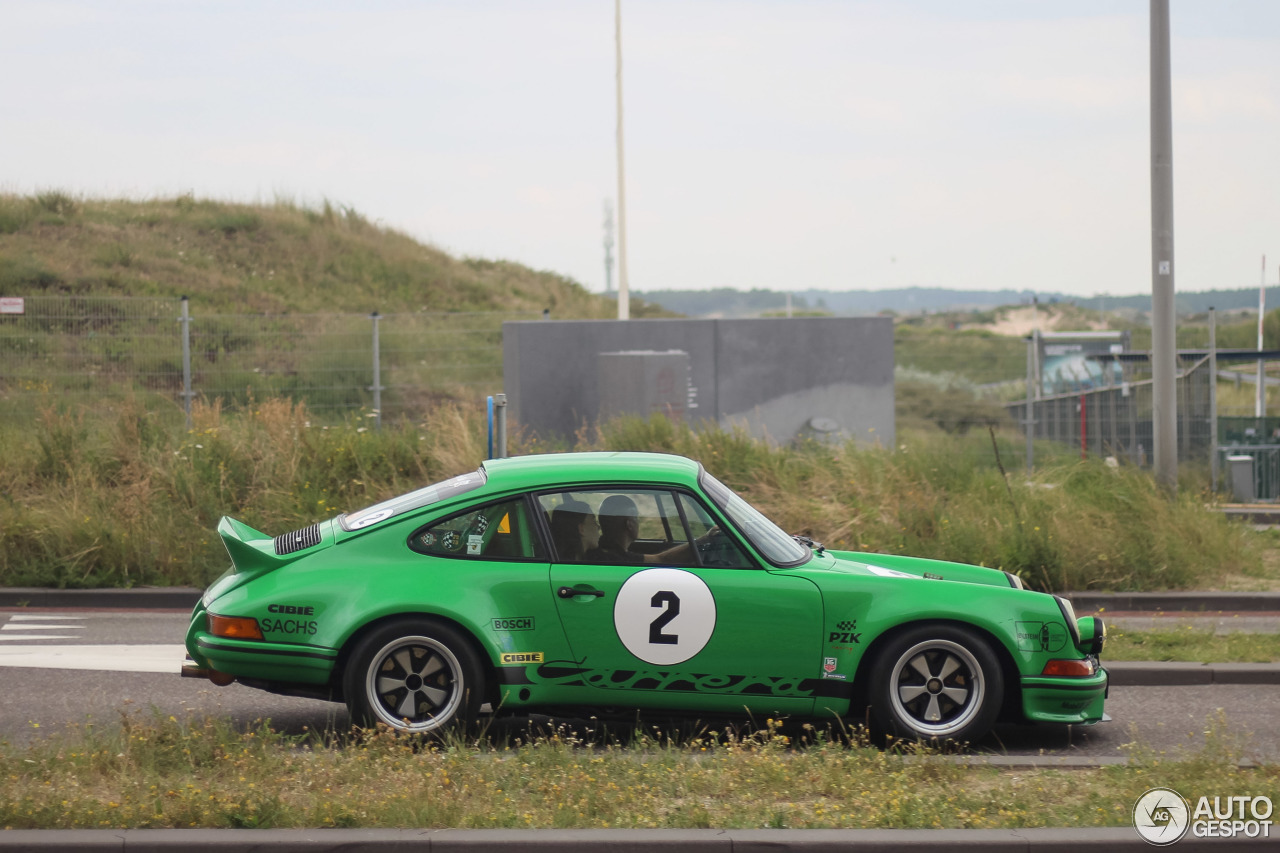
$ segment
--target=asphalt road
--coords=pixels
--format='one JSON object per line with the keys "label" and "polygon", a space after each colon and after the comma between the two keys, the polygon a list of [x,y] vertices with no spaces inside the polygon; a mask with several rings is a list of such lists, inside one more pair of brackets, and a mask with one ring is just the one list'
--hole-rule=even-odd
{"label": "asphalt road", "polygon": [[[348,728],[349,719],[344,706],[315,700],[277,696],[235,684],[223,687],[177,675],[185,654],[181,644],[189,614],[184,611],[154,610],[26,609],[0,609],[0,739],[17,745],[79,725],[117,725],[122,713],[174,715],[224,715],[243,726],[268,717],[276,729],[296,733]],[[1106,709],[1114,720],[1091,727],[1003,726],[976,748],[979,752],[1047,761],[1122,760],[1130,756],[1135,742],[1142,749],[1172,754],[1200,748],[1218,716],[1225,720],[1217,732],[1239,744],[1242,758],[1270,762],[1280,761],[1280,684],[1210,684],[1202,685],[1135,687],[1113,686]],[[505,721],[503,727],[525,727],[527,720]]]}

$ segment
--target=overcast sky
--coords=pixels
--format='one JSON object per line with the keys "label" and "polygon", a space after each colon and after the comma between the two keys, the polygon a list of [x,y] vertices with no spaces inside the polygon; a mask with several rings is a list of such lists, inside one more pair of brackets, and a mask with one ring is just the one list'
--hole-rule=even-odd
{"label": "overcast sky", "polygon": [[[623,34],[629,279],[632,289],[879,289],[895,287],[1022,288],[1084,295],[1150,293],[1148,0],[623,0]],[[227,200],[341,204],[455,254],[514,260],[604,290],[604,203],[616,197],[614,4],[608,0],[415,0],[411,2],[0,0],[0,192],[63,190],[91,196],[166,197],[187,191]],[[1254,287],[1266,252],[1268,284],[1280,281],[1280,5],[1275,0],[1172,0],[1176,283],[1178,290]]]}

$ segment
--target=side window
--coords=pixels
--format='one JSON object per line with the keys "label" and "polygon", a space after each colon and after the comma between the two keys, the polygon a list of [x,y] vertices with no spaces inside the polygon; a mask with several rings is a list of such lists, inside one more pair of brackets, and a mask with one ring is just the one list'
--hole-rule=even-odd
{"label": "side window", "polygon": [[755,568],[754,564],[742,551],[729,534],[721,530],[713,518],[701,503],[687,494],[679,493],[678,498],[686,520],[697,545],[699,561],[703,566],[721,568]]}
{"label": "side window", "polygon": [[[692,543],[679,502],[688,500],[669,490],[619,488],[545,493],[537,499],[550,525],[556,560],[561,563],[622,564],[630,565],[649,564],[696,567],[702,564],[695,549],[704,543]],[[702,533],[707,533],[713,525],[708,514],[699,507]]]}
{"label": "side window", "polygon": [[457,515],[416,532],[409,539],[411,550],[428,555],[487,560],[519,560],[546,559],[545,553],[537,533],[529,519],[524,499],[517,499],[482,507]]}
{"label": "side window", "polygon": [[632,564],[663,562],[669,565],[692,565],[691,554],[672,551],[675,546],[687,545],[687,534],[675,506],[673,495],[668,491],[620,488],[549,493],[540,496],[539,501],[548,518],[557,559],[561,563]]}

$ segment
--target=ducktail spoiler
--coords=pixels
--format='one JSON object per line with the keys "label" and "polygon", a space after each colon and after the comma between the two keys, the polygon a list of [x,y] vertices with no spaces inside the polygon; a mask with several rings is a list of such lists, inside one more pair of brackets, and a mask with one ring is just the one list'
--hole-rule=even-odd
{"label": "ducktail spoiler", "polygon": [[236,573],[252,572],[257,573],[268,571],[287,562],[276,555],[275,539],[231,517],[223,517],[220,521],[217,530],[228,552]]}

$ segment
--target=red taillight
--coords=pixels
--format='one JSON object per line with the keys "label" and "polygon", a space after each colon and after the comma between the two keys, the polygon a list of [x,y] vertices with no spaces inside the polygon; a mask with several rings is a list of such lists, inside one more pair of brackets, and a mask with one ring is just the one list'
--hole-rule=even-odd
{"label": "red taillight", "polygon": [[1088,677],[1095,674],[1095,667],[1092,661],[1088,660],[1051,660],[1047,662],[1042,672],[1042,676],[1071,677]]}
{"label": "red taillight", "polygon": [[226,638],[263,640],[264,638],[256,619],[245,617],[230,617],[208,614],[208,622],[209,632],[215,636]]}

